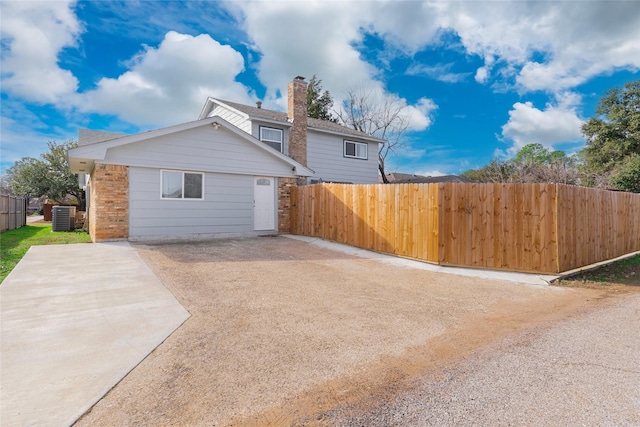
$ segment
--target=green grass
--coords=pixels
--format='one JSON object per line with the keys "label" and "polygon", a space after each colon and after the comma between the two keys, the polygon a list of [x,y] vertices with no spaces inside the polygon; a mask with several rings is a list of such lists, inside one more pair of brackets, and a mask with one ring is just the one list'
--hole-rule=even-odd
{"label": "green grass", "polygon": [[612,284],[616,284],[640,286],[640,253],[631,257],[606,265],[594,270],[581,273],[575,276],[560,280],[557,284],[567,286],[576,286],[594,284],[594,285],[605,286]]}
{"label": "green grass", "polygon": [[52,232],[52,227],[50,223],[33,223],[17,229],[7,231],[0,233],[0,284],[5,279],[26,253],[31,246],[39,245],[71,244],[76,243],[91,243],[90,237],[87,233],[79,231],[71,232]]}

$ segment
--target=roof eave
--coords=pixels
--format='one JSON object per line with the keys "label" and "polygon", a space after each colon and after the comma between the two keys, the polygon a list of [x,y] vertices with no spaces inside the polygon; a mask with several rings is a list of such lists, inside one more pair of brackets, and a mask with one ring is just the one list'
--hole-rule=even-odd
{"label": "roof eave", "polygon": [[73,168],[72,173],[89,173],[87,172],[79,172],[81,161],[89,161],[102,160],[106,157],[106,153],[109,148],[125,145],[145,140],[216,123],[229,131],[251,143],[260,149],[288,163],[296,176],[312,176],[316,173],[308,168],[260,141],[251,135],[237,128],[225,120],[218,116],[214,116],[208,118],[131,135],[85,146],[77,147],[69,150],[67,154],[70,164]]}
{"label": "roof eave", "polygon": [[387,142],[387,140],[382,139],[372,136],[364,134],[362,135],[357,135],[349,133],[330,130],[311,126],[308,126],[308,129],[313,130],[319,132],[342,136],[346,138],[359,139],[371,142],[382,144]]}
{"label": "roof eave", "polygon": [[[216,104],[222,106],[231,110],[235,113],[241,116],[246,119],[250,119],[250,115],[239,110],[225,103],[224,102],[214,98],[208,98],[207,102],[208,101],[211,101],[212,104]],[[215,107],[210,109],[207,113],[207,118],[209,113],[210,115],[212,111],[213,111]]]}
{"label": "roof eave", "polygon": [[248,119],[251,121],[262,122],[277,125],[284,126],[289,128],[292,127],[292,123],[288,121],[284,121],[269,119],[257,116],[249,115],[248,114]]}
{"label": "roof eave", "polygon": [[[202,115],[208,116],[212,112],[214,108],[207,109],[206,107],[211,104],[217,104],[223,106],[240,115],[247,120],[252,121],[256,121],[284,126],[288,127],[292,127],[292,123],[287,120],[276,120],[255,115],[250,113],[246,113],[218,99],[209,97],[201,114],[200,119],[206,118]],[[349,138],[356,138],[370,142],[382,144],[388,142],[386,140],[362,133],[362,135],[358,135],[348,132],[342,132],[328,129],[307,124],[307,128],[316,131]]]}
{"label": "roof eave", "polygon": [[90,174],[94,168],[95,160],[86,158],[72,158],[68,157],[69,165],[70,172],[76,174]]}
{"label": "roof eave", "polygon": [[208,115],[213,109],[208,107],[214,103],[215,103],[215,99],[208,97],[202,109],[198,118],[198,120],[205,119]]}

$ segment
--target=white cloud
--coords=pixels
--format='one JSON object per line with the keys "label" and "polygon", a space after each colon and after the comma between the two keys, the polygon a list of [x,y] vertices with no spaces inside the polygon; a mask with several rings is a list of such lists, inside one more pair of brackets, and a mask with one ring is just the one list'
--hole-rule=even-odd
{"label": "white cloud", "polygon": [[422,131],[428,128],[433,123],[432,115],[438,107],[433,100],[426,98],[420,98],[415,105],[408,105],[406,109],[408,113],[409,121],[409,131]]}
{"label": "white cloud", "polygon": [[[236,4],[238,18],[252,41],[254,49],[262,55],[257,65],[258,76],[267,89],[264,107],[286,109],[286,99],[287,85],[295,75],[301,75],[309,78],[316,73],[323,82],[323,86],[331,92],[335,102],[334,107],[339,109],[348,92],[354,90],[380,97],[387,96],[396,98],[407,106],[406,112],[410,116],[411,130],[425,130],[431,123],[430,113],[436,108],[435,102],[422,98],[414,105],[408,105],[406,100],[386,91],[378,76],[380,71],[365,61],[357,48],[367,31],[379,32],[404,49],[414,48],[423,44],[434,36],[437,28],[413,13],[415,7],[421,10],[432,9],[428,6],[410,2],[393,3],[375,2],[243,2]],[[409,22],[407,31],[397,31]],[[384,15],[389,19],[378,19]]]}
{"label": "white cloud", "polygon": [[[398,55],[412,55],[428,46],[439,46],[443,32],[449,31],[459,36],[462,50],[467,54],[481,56],[485,65],[476,69],[474,79],[481,84],[491,83],[500,90],[517,88],[522,93],[541,90],[557,96],[597,75],[623,68],[640,69],[640,45],[639,40],[640,14],[634,2],[610,4],[606,2],[498,2],[489,7],[482,2],[242,2],[236,5],[237,17],[261,58],[256,65],[258,76],[267,89],[265,107],[285,109],[286,84],[297,74],[309,77],[316,73],[339,105],[346,91],[358,87],[385,90],[378,78],[384,70],[374,68],[360,53],[365,33],[371,33],[383,38],[386,51]],[[423,65],[416,63],[407,72],[454,83],[462,80],[474,72],[452,72],[449,65]],[[536,110],[522,103],[504,131],[519,141],[525,139],[522,114]],[[432,122],[429,113],[433,111],[416,106],[410,106],[413,125],[416,129],[425,129]],[[561,135],[575,136],[575,131],[557,133],[539,131],[534,135],[553,142]],[[561,111],[573,117],[566,125],[575,130],[577,121],[575,110]],[[553,110],[547,108],[541,112],[547,118]]]}
{"label": "white cloud", "polygon": [[[474,77],[478,83],[518,89],[522,93],[540,90],[550,92],[556,100],[540,109],[527,102],[514,104],[509,120],[503,127],[501,136],[513,142],[512,150],[529,142],[540,142],[547,145],[580,139],[579,101],[569,91],[593,77],[623,69],[640,70],[640,13],[636,2],[496,2],[487,7],[487,2],[316,2],[229,2],[216,5],[232,9],[238,24],[227,18],[236,31],[229,39],[238,40],[238,32],[245,31],[249,43],[247,56],[261,82],[266,87],[265,108],[286,109],[286,85],[296,75],[319,76],[338,104],[348,90],[359,87],[394,96],[408,104],[404,98],[390,92],[382,81],[383,71],[367,61],[363,46],[366,33],[381,37],[387,61],[399,56],[410,57],[426,47],[437,48],[443,43],[443,34],[453,33],[459,37],[460,45],[446,47],[483,59],[484,65],[476,69]],[[2,1],[2,92],[27,102],[46,103],[76,107],[81,111],[116,115],[126,121],[145,126],[165,125],[194,119],[207,96],[215,96],[245,103],[253,102],[254,93],[236,80],[246,67],[240,52],[208,35],[191,36],[170,30],[159,45],[149,46],[128,62],[129,69],[116,78],[102,78],[94,89],[77,94],[77,78],[58,64],[62,49],[76,46],[83,29],[73,11],[75,1]],[[150,28],[168,28],[188,33],[189,24],[208,21],[194,15],[199,6],[179,6],[172,2],[171,15],[156,25],[159,14],[140,27],[146,32]],[[411,117],[411,130],[423,130],[430,126],[437,106],[432,100],[422,98],[406,108]],[[409,71],[456,83],[463,76],[444,65],[416,66]],[[156,9],[145,3],[133,19]],[[133,7],[128,4],[117,9],[124,15]],[[186,8],[188,17],[176,16]],[[128,20],[123,16],[118,29]]]}
{"label": "white cloud", "polygon": [[410,55],[427,45],[437,42],[441,25],[439,14],[441,6],[438,2],[398,1],[389,1],[387,2],[369,2],[365,3],[370,7],[368,17],[371,21],[369,27],[382,36],[388,44]]}
{"label": "white cloud", "polygon": [[547,90],[558,91],[577,86],[592,77],[619,68],[640,69],[640,11],[636,2],[592,2],[588,3],[566,3],[548,18],[548,28],[545,35],[550,46],[551,58],[547,61],[542,63],[527,61],[517,79],[518,84],[528,90]]}
{"label": "white cloud", "polygon": [[353,44],[362,41],[361,26],[368,25],[364,17],[368,14],[368,5],[351,2],[239,2],[236,7],[241,8],[239,18],[253,43],[253,48],[262,55],[257,67],[258,76],[267,89],[266,104],[277,102],[283,109],[286,105],[286,87],[293,77],[300,75],[309,78],[316,73],[323,81],[324,86],[330,89],[334,97],[363,82],[369,81],[376,72],[374,68],[361,59]]}
{"label": "white cloud", "polygon": [[509,154],[506,153],[508,152],[499,148],[495,148],[493,153],[493,157],[499,159],[506,160],[509,158]]}
{"label": "white cloud", "polygon": [[2,90],[35,103],[54,103],[63,97],[76,91],[78,82],[71,72],[60,68],[58,64],[58,56],[63,48],[75,46],[82,28],[72,9],[74,1],[3,1],[0,31],[2,42]]}
{"label": "white cloud", "polygon": [[576,112],[576,106],[580,99],[575,93],[564,93],[559,95],[555,104],[547,104],[543,110],[536,108],[531,102],[515,103],[509,114],[509,120],[502,128],[502,136],[512,141],[512,145],[507,152],[512,156],[524,146],[530,143],[539,143],[548,148],[552,148],[554,144],[578,141],[582,139],[581,128],[583,121]]}
{"label": "white cloud", "polygon": [[[451,29],[459,35],[467,52],[484,58],[495,57],[495,61],[502,65],[500,71],[505,79],[513,79],[522,92],[540,90],[555,92],[570,89],[597,75],[619,68],[640,69],[640,31],[640,15],[636,2],[602,2],[500,2],[488,7],[482,2],[451,2],[442,4],[440,22],[443,26]],[[488,82],[491,66],[486,64],[475,73],[478,82]]]}
{"label": "white cloud", "polygon": [[208,35],[191,36],[172,32],[167,33],[158,48],[147,46],[129,62],[129,70],[116,78],[102,78],[95,89],[79,95],[79,106],[81,110],[115,115],[126,121],[140,125],[166,125],[195,120],[208,95],[240,102],[250,103],[252,98],[249,89],[236,81],[236,76],[244,70],[244,60],[241,54],[229,46],[222,45]]}
{"label": "white cloud", "polygon": [[490,55],[485,58],[485,66],[478,68],[475,75],[475,79],[478,83],[483,84],[487,82],[489,78],[492,69],[495,62],[495,58]]}
{"label": "white cloud", "polygon": [[489,75],[489,71],[486,66],[485,66],[478,68],[474,77],[477,82],[482,84],[486,82],[488,79]]}
{"label": "white cloud", "polygon": [[412,141],[405,139],[404,143],[398,146],[394,147],[394,150],[389,152],[389,154],[387,158],[389,162],[387,163],[393,163],[399,160],[405,160],[410,159],[418,161],[424,157],[427,151],[424,147],[421,147],[411,143]]}
{"label": "white cloud", "polygon": [[465,80],[472,74],[467,72],[461,73],[457,73],[450,71],[453,67],[453,63],[435,65],[433,66],[417,63],[408,68],[405,74],[412,75],[423,75],[436,80],[449,83],[457,83]]}

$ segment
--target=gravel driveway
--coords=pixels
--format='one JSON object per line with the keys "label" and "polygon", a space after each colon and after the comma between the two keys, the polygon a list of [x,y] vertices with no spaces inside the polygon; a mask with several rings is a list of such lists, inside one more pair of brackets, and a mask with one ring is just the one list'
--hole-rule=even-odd
{"label": "gravel driveway", "polygon": [[[604,291],[515,284],[390,266],[371,259],[362,259],[282,237],[194,243],[136,246],[141,256],[186,309],[193,316],[76,424],[80,426],[113,425],[461,425],[551,425],[559,410],[534,409],[564,397],[545,394],[545,390],[565,387],[607,372],[612,375],[602,382],[587,383],[586,389],[568,388],[574,394],[568,402],[590,406],[595,398],[626,396],[612,425],[639,424],[638,357],[638,312],[622,314],[612,322],[633,325],[615,334],[607,334],[611,325],[603,324],[600,330],[604,337],[603,348],[624,344],[635,355],[619,366],[608,365],[618,359],[615,352],[602,364],[612,369],[591,366],[593,345],[581,340],[585,353],[571,354],[576,331],[585,340],[601,312],[626,304],[638,304],[637,294],[610,295]],[[623,382],[624,390],[613,393],[584,394],[604,384],[610,389]],[[601,421],[609,403],[599,400]],[[574,378],[572,367],[584,376]],[[553,332],[565,324],[567,332]]]}
{"label": "gravel driveway", "polygon": [[504,339],[497,345],[476,352],[437,374],[414,378],[400,396],[389,400],[372,402],[365,411],[357,405],[345,405],[322,415],[326,425],[361,426],[548,426],[640,426],[640,294],[636,292],[598,309],[572,319],[562,321],[551,327],[541,327]]}

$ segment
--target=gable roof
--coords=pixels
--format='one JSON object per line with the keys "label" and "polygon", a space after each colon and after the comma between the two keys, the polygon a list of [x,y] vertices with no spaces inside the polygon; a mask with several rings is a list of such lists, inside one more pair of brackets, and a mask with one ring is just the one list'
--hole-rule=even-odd
{"label": "gable roof", "polygon": [[[256,119],[279,123],[285,126],[291,126],[287,113],[278,111],[265,109],[224,100],[209,97],[200,115],[200,119],[206,118],[213,110],[215,104],[230,108],[241,114],[247,119],[252,120]],[[307,125],[308,129],[354,137],[372,142],[383,143],[387,141],[368,134],[327,120],[323,120],[312,118],[307,118]]]}
{"label": "gable roof", "polygon": [[214,116],[209,118],[185,123],[135,134],[121,136],[103,141],[85,144],[69,150],[67,155],[72,173],[88,173],[92,170],[95,160],[104,160],[108,149],[167,135],[207,125],[221,126],[247,142],[286,163],[290,165],[297,176],[314,176],[314,171],[310,169],[239,129],[218,116]]}

